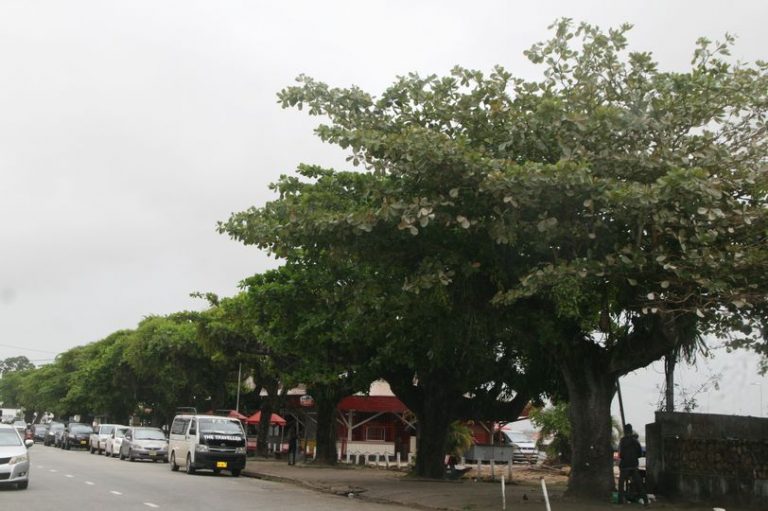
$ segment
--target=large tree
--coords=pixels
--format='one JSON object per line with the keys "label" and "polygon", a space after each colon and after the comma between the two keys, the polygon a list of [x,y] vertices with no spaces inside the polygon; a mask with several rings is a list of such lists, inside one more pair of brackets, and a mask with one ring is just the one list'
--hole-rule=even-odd
{"label": "large tree", "polygon": [[[316,129],[321,138],[351,151],[352,164],[362,164],[369,172],[341,173],[303,167],[300,172],[309,182],[285,176],[277,186],[281,198],[261,208],[234,215],[224,227],[236,236],[280,253],[281,247],[330,246],[339,253],[370,261],[396,261],[408,271],[405,289],[455,295],[458,308],[478,309],[485,300],[530,318],[528,328],[508,337],[508,342],[527,349],[547,351],[566,383],[573,434],[571,493],[604,496],[612,487],[610,406],[617,378],[695,340],[701,331],[724,332],[736,326],[747,332],[765,307],[766,219],[766,63],[733,65],[726,60],[732,38],[716,45],[700,39],[689,72],[662,72],[648,53],[627,52],[626,26],[607,32],[564,20],[556,24],[554,37],[527,52],[532,62],[545,65],[541,81],[518,80],[499,67],[490,75],[457,68],[447,78],[403,76],[377,99],[357,88],[335,89],[307,77],[279,94],[284,106],[305,107],[329,120]],[[444,341],[451,349],[467,339],[465,328],[478,328],[468,320]],[[481,283],[461,296],[471,278]],[[422,353],[435,357],[427,342]]]}
{"label": "large tree", "polygon": [[281,382],[284,386],[304,384],[315,400],[317,412],[317,462],[334,465],[337,460],[336,442],[337,418],[337,405],[343,397],[365,389],[376,375],[369,371],[374,329],[366,312],[372,298],[362,271],[337,262],[327,260],[325,265],[291,262],[278,269],[246,279],[244,285],[254,318],[259,322],[262,342],[274,351],[274,356],[281,360]]}

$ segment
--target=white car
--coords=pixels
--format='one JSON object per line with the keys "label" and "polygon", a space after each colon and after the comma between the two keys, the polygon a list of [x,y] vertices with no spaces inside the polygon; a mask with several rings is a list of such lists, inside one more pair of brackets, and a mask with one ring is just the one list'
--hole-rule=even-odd
{"label": "white car", "polygon": [[107,457],[114,457],[118,456],[122,443],[124,437],[129,428],[126,426],[117,426],[107,438],[105,442],[104,452]]}
{"label": "white car", "polygon": [[0,485],[9,485],[14,484],[19,489],[27,489],[29,482],[29,476],[30,466],[28,450],[34,444],[33,440],[24,440],[18,433],[16,429],[11,425],[0,424]]}
{"label": "white car", "polygon": [[120,427],[122,425],[114,424],[100,424],[94,428],[94,430],[89,439],[89,448],[91,455],[96,453],[101,454],[105,451],[106,441],[116,427]]}
{"label": "white car", "polygon": [[514,447],[513,456],[513,461],[534,464],[538,462],[539,458],[539,453],[535,441],[524,433],[516,431],[505,431],[502,431],[506,438],[506,442],[510,444]]}

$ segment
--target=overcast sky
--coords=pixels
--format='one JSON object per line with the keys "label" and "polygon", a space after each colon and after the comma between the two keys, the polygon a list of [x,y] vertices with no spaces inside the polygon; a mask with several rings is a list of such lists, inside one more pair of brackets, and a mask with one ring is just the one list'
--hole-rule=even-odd
{"label": "overcast sky", "polygon": [[[311,133],[316,121],[300,112],[280,110],[274,95],[302,72],[336,86],[358,85],[377,94],[398,76],[409,72],[446,74],[454,64],[487,71],[499,63],[518,76],[535,77],[538,71],[521,55],[530,45],[548,37],[546,26],[563,15],[607,27],[629,22],[635,25],[630,38],[633,48],[652,51],[665,69],[685,69],[697,37],[719,38],[727,31],[739,36],[734,56],[745,61],[768,58],[768,2],[763,0],[591,1],[280,1],[0,0],[0,359],[23,354],[41,364],[71,347],[98,340],[119,329],[132,328],[144,317],[203,306],[188,295],[196,290],[232,295],[240,279],[276,265],[274,259],[216,233],[216,222],[271,197],[266,185],[304,161],[343,168],[345,153],[320,143]],[[714,362],[680,376],[692,388],[711,373],[723,372],[721,390],[699,399],[702,411],[759,414],[761,390],[768,410],[768,382],[757,374],[754,356],[717,354]],[[649,422],[662,378],[659,366],[624,379],[628,417],[638,423]]]}

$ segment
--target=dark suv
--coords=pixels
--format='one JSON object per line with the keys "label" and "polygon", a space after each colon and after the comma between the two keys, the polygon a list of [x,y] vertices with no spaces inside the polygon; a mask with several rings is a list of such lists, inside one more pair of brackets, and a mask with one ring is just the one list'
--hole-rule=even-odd
{"label": "dark suv", "polygon": [[94,432],[92,426],[82,423],[70,423],[67,427],[64,433],[61,446],[64,449],[69,450],[73,447],[87,449],[89,445],[90,434]]}

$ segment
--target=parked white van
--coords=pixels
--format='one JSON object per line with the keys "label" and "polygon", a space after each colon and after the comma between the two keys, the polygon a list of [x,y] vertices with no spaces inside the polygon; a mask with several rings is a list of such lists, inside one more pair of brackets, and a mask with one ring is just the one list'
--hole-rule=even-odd
{"label": "parked white van", "polygon": [[246,460],[246,436],[241,423],[236,419],[218,416],[206,415],[179,415],[174,418],[169,435],[169,461],[171,470],[177,471],[182,464],[188,474],[192,474],[199,469],[208,469],[218,473],[222,470],[229,470],[233,476],[238,477],[245,466]]}

